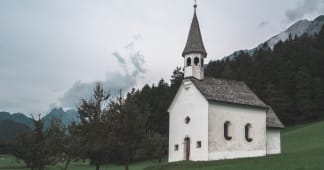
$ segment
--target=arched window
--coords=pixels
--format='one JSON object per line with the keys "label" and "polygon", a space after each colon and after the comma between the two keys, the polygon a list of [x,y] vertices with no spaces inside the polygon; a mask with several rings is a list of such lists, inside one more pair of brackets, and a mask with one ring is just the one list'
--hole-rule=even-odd
{"label": "arched window", "polygon": [[251,134],[251,129],[252,127],[250,123],[249,123],[245,125],[245,137],[248,142],[251,142],[252,141]]}
{"label": "arched window", "polygon": [[199,59],[200,58],[196,57],[194,59],[194,64],[197,65],[198,65],[199,61]]}
{"label": "arched window", "polygon": [[191,66],[191,58],[187,58],[187,66]]}
{"label": "arched window", "polygon": [[231,124],[229,121],[226,121],[224,124],[224,138],[227,140],[231,140],[232,138],[229,133]]}
{"label": "arched window", "polygon": [[204,60],[205,59],[201,58],[201,65],[203,68],[204,64]]}

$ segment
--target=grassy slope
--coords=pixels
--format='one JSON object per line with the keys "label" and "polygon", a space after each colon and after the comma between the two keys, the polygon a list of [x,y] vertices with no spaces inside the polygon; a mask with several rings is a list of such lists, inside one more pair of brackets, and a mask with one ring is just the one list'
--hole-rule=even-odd
{"label": "grassy slope", "polygon": [[[16,169],[23,170],[28,170],[30,169],[26,168],[23,162],[17,162],[15,158],[11,156],[0,156],[0,170],[18,170]],[[69,166],[68,170],[93,170],[96,168],[93,166],[88,165],[90,164],[80,162],[72,162]],[[144,161],[146,162],[141,162],[134,164],[133,163],[130,167],[130,170],[141,170],[145,168],[145,167],[152,166],[158,163],[156,162],[158,161]],[[123,166],[119,165],[105,165],[100,167],[101,170],[123,170],[124,168]],[[47,169],[49,170],[60,170],[61,165],[56,165],[58,166],[52,166]]]}
{"label": "grassy slope", "polygon": [[[156,162],[147,161],[134,164],[129,168],[132,170],[140,170],[147,167],[146,170],[216,170],[288,170],[301,170],[305,169],[310,170],[324,169],[324,121],[321,122],[288,128],[283,131],[282,136],[282,143],[283,153],[279,155],[270,156],[258,158],[228,160],[204,162],[181,162],[161,165],[159,166],[151,166],[156,164]],[[23,163],[17,163],[15,159],[7,156],[3,157],[0,156],[0,169],[18,169],[25,170]],[[92,170],[96,168],[79,162],[75,162],[70,165],[70,170]],[[123,166],[112,165],[110,166],[104,166],[100,169],[107,170],[122,170]],[[49,170],[57,170],[60,168],[54,167],[50,167]]]}
{"label": "grassy slope", "polygon": [[233,160],[212,161],[208,162],[180,162],[168,164],[146,168],[146,170],[215,170],[282,170],[313,170],[324,169],[324,121],[316,123],[310,124],[303,126],[298,126],[287,129],[283,131],[282,136],[282,145],[283,153],[279,155],[270,156],[258,158],[239,159]]}

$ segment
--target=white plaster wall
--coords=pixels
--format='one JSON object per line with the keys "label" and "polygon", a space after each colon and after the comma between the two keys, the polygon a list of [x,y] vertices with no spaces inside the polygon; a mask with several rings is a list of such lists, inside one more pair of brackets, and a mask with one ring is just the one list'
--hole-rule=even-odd
{"label": "white plaster wall", "polygon": [[[266,110],[258,108],[239,105],[234,104],[230,104],[215,102],[210,102],[209,107],[209,150],[209,160],[229,159],[233,158],[250,157],[262,156],[266,155]],[[230,132],[231,140],[226,140],[224,137],[224,124],[227,120],[231,122]],[[245,125],[249,122],[252,126],[250,136],[254,139],[249,143],[245,138]]]}
{"label": "white plaster wall", "polygon": [[280,129],[267,129],[267,154],[280,154],[281,152],[281,144],[280,133]]}
{"label": "white plaster wall", "polygon": [[[185,60],[184,64],[185,68],[184,73],[184,77],[194,77],[200,80],[204,79],[204,69],[201,65],[201,59],[205,57],[201,54],[197,53],[191,53],[193,54],[189,54],[185,55],[184,62]],[[194,65],[194,58],[197,57],[199,58],[199,62],[198,65]],[[191,58],[191,66],[187,66],[187,58]]]}
{"label": "white plaster wall", "polygon": [[[177,93],[171,105],[168,110],[170,115],[169,140],[169,162],[179,161],[185,159],[184,146],[184,138],[189,137],[191,142],[190,145],[190,160],[196,161],[201,160],[208,160],[208,103],[207,101],[193,84],[190,80],[184,80]],[[202,144],[201,148],[196,148],[196,142],[201,140]],[[185,118],[189,116],[191,120],[190,120],[189,124],[185,124]],[[179,144],[179,150],[174,152],[174,145]],[[184,82],[187,86],[185,88]]]}

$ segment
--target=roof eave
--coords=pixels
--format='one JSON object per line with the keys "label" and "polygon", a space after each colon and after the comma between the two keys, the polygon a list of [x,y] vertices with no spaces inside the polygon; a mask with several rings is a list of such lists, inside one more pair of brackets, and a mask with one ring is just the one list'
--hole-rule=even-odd
{"label": "roof eave", "polygon": [[185,57],[185,55],[193,53],[201,53],[205,58],[207,56],[207,52],[203,51],[193,50],[189,50],[191,51],[187,51],[182,53],[182,57]]}

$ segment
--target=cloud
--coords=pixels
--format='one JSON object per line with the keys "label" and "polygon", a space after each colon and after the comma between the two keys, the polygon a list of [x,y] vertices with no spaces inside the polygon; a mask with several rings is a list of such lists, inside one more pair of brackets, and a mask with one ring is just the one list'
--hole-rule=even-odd
{"label": "cloud", "polygon": [[134,44],[139,38],[133,37],[132,41],[128,43],[124,47],[121,52],[115,51],[112,55],[116,58],[117,62],[122,69],[122,72],[111,73],[107,74],[105,79],[91,82],[76,81],[70,89],[59,99],[62,106],[68,108],[73,108],[77,107],[80,103],[80,99],[89,99],[91,98],[96,84],[99,83],[103,86],[103,89],[112,95],[115,95],[120,89],[124,92],[136,86],[138,79],[140,79],[140,76],[145,74],[147,70],[145,67],[145,62],[144,55],[139,51],[135,49]]}
{"label": "cloud", "polygon": [[314,13],[317,12],[324,12],[324,0],[303,0],[303,1],[298,3],[297,7],[295,9],[291,9],[286,11],[286,16],[289,22],[291,22],[301,18],[308,14]]}
{"label": "cloud", "polygon": [[262,28],[269,24],[269,22],[267,21],[263,21],[259,23],[259,27]]}

